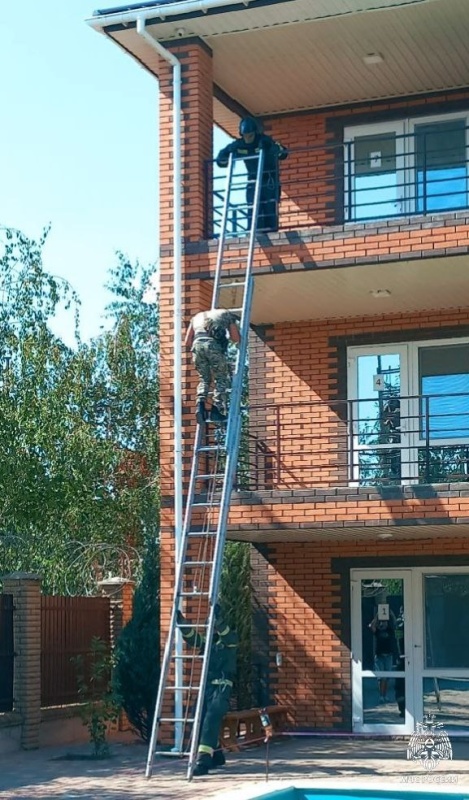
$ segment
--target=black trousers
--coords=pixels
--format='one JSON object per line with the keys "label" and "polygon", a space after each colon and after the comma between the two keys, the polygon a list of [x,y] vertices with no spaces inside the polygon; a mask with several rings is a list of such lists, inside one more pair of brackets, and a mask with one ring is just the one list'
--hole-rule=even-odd
{"label": "black trousers", "polygon": [[220,729],[223,718],[229,709],[229,704],[231,692],[231,686],[223,686],[216,684],[208,684],[206,692],[204,706],[204,712],[199,742],[199,746],[211,747],[214,751],[218,747],[219,739]]}
{"label": "black trousers", "polygon": [[[271,177],[270,177],[262,183],[260,197],[258,218],[258,222],[257,226],[258,230],[278,230],[278,203],[280,195],[280,185]],[[255,189],[255,181],[248,182],[246,191],[247,211],[247,228],[249,232],[251,227]]]}

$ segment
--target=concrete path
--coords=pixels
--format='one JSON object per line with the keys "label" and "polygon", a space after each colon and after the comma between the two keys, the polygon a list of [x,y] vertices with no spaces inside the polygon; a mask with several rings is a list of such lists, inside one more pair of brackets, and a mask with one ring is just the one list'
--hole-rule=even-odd
{"label": "concrete path", "polygon": [[152,777],[148,782],[144,777],[146,749],[141,743],[112,745],[113,758],[107,761],[67,760],[63,758],[67,753],[75,756],[89,752],[83,745],[49,748],[0,757],[0,798],[11,800],[54,800],[59,797],[80,800],[145,800],[199,800],[226,796],[227,792],[240,800],[247,789],[274,789],[277,781],[317,783],[331,788],[335,782],[377,789],[389,784],[400,791],[408,789],[451,791],[466,794],[465,800],[469,800],[469,742],[453,740],[453,760],[440,765],[434,773],[428,774],[419,763],[406,761],[406,741],[366,740],[334,738],[321,739],[315,738],[279,738],[270,745],[270,784],[265,787],[265,750],[263,746],[228,755],[226,766],[205,778],[198,778],[187,784],[185,777],[185,761],[159,758]]}

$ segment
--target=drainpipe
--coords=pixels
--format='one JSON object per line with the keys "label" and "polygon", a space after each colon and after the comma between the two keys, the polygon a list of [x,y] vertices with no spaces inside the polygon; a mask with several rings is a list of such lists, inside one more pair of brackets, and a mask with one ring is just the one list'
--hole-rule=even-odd
{"label": "drainpipe", "polygon": [[[173,376],[174,416],[174,514],[175,536],[175,557],[177,565],[181,546],[183,518],[182,497],[182,318],[182,271],[181,267],[182,241],[181,214],[182,208],[181,185],[181,64],[177,58],[150,35],[145,27],[145,17],[138,17],[136,31],[160,56],[172,66],[173,74],[173,265],[173,351],[174,355]],[[183,715],[181,692],[175,692],[175,717],[181,719]],[[175,750],[182,750],[182,724],[177,722],[175,732]],[[182,660],[177,660],[176,665],[176,685],[183,685]],[[175,650],[177,655],[182,655],[182,638],[177,630]]]}

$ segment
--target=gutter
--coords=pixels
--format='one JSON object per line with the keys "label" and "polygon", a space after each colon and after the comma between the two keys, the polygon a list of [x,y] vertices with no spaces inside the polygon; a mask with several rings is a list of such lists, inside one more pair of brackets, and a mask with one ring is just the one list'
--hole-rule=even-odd
{"label": "gutter", "polygon": [[[165,48],[146,31],[145,17],[137,17],[136,31],[159,56],[172,66],[173,74],[173,233],[173,351],[174,355],[173,374],[174,416],[174,518],[175,540],[175,560],[178,564],[182,541],[183,515],[182,489],[183,481],[182,448],[182,269],[181,261],[182,253],[182,164],[181,141],[181,64],[174,54]],[[175,732],[175,750],[182,749],[182,724],[177,722]],[[175,716],[182,719],[182,694],[176,691],[175,700]],[[182,685],[182,670],[183,662],[179,661],[176,666],[176,685]],[[179,633],[176,642],[176,653],[182,655],[182,638]]]}
{"label": "gutter", "polygon": [[150,8],[143,8],[114,13],[99,13],[90,18],[86,19],[86,23],[97,30],[101,30],[109,26],[120,25],[126,26],[137,21],[143,23],[149,19],[155,20],[159,18],[163,21],[169,17],[195,13],[199,12],[206,13],[211,10],[236,5],[250,6],[248,4],[257,2],[257,0],[186,0],[182,2],[156,5]]}

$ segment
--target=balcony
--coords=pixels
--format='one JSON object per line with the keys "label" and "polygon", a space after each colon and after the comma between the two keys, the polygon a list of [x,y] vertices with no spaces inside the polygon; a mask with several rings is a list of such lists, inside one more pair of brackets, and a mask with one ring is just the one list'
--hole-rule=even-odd
{"label": "balcony", "polygon": [[237,489],[244,491],[272,491],[351,486],[392,486],[469,481],[469,393],[454,393],[411,396],[391,396],[366,399],[274,405],[256,405],[250,407],[241,447]]}
{"label": "balcony", "polygon": [[[366,126],[350,129],[347,141],[314,147],[291,150],[288,160],[280,164],[281,195],[277,207],[280,230],[302,229],[320,226],[341,225],[459,211],[469,208],[468,129],[465,117],[447,122],[443,116],[440,122],[409,122],[412,133],[401,133],[404,122],[374,126],[369,134]],[[247,173],[242,159],[236,161],[234,173],[234,187],[228,210],[227,235],[233,237],[246,236],[250,207],[246,201]],[[216,238],[220,232],[225,195],[226,172],[218,168],[214,162],[207,162],[207,186],[213,186],[213,196],[207,202],[207,238]],[[277,176],[269,173],[264,179],[277,182]]]}

